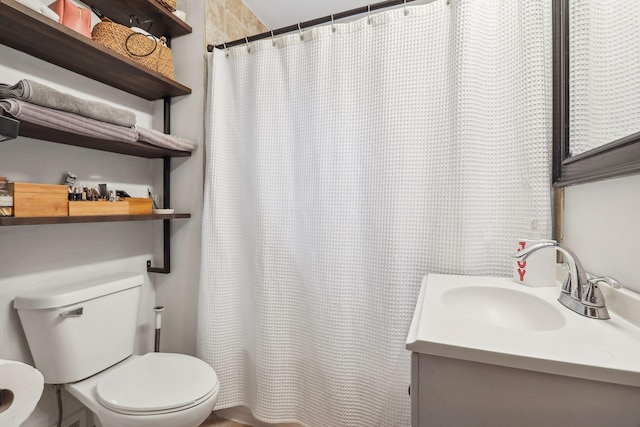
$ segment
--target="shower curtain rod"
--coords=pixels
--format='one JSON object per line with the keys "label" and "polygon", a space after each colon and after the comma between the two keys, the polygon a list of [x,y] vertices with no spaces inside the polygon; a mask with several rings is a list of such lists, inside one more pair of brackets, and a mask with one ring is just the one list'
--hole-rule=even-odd
{"label": "shower curtain rod", "polygon": [[322,17],[281,28],[225,43],[216,45],[209,44],[207,47],[208,52],[212,52],[214,48],[219,49],[223,49],[251,42],[276,36],[291,32],[304,30],[303,29],[331,22],[351,16],[367,13],[376,10],[404,4],[412,2],[417,0],[387,0],[358,8]]}

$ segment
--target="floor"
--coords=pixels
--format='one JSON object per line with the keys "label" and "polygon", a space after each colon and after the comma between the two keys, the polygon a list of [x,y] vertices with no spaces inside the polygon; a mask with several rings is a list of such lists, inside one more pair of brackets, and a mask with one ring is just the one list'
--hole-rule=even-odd
{"label": "floor", "polygon": [[247,427],[246,425],[224,419],[217,417],[213,414],[199,427]]}

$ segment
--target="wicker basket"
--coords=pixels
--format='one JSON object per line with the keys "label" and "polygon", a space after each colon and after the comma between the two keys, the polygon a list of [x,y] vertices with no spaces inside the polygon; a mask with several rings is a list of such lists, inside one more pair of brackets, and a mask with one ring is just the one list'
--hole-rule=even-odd
{"label": "wicker basket", "polygon": [[127,27],[110,21],[104,21],[95,25],[92,31],[92,36],[93,40],[114,51],[133,60],[150,69],[158,72],[168,78],[174,79],[174,74],[171,49],[162,43],[158,42],[154,39],[133,31]]}
{"label": "wicker basket", "polygon": [[157,1],[172,12],[176,11],[176,0],[157,0]]}

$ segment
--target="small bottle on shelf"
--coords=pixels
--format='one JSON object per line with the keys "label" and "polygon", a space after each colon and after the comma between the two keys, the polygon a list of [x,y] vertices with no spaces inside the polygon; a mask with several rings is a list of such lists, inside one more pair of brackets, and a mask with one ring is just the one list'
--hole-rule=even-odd
{"label": "small bottle on shelf", "polygon": [[8,187],[8,181],[6,177],[0,177],[0,217],[4,217],[13,216],[13,197],[10,193]]}

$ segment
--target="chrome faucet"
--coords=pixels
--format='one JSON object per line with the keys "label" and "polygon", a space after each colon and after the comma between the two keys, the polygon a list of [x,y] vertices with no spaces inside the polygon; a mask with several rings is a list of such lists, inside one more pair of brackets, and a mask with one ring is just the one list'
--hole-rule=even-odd
{"label": "chrome faucet", "polygon": [[575,254],[571,250],[552,241],[547,241],[534,245],[516,253],[513,257],[525,260],[530,255],[538,250],[546,248],[552,248],[560,252],[564,255],[569,266],[569,273],[565,279],[562,288],[558,301],[564,306],[577,313],[586,317],[598,319],[610,319],[608,311],[605,305],[605,299],[599,287],[599,282],[604,282],[615,288],[621,288],[621,283],[610,277],[595,277],[586,273],[581,263]]}

